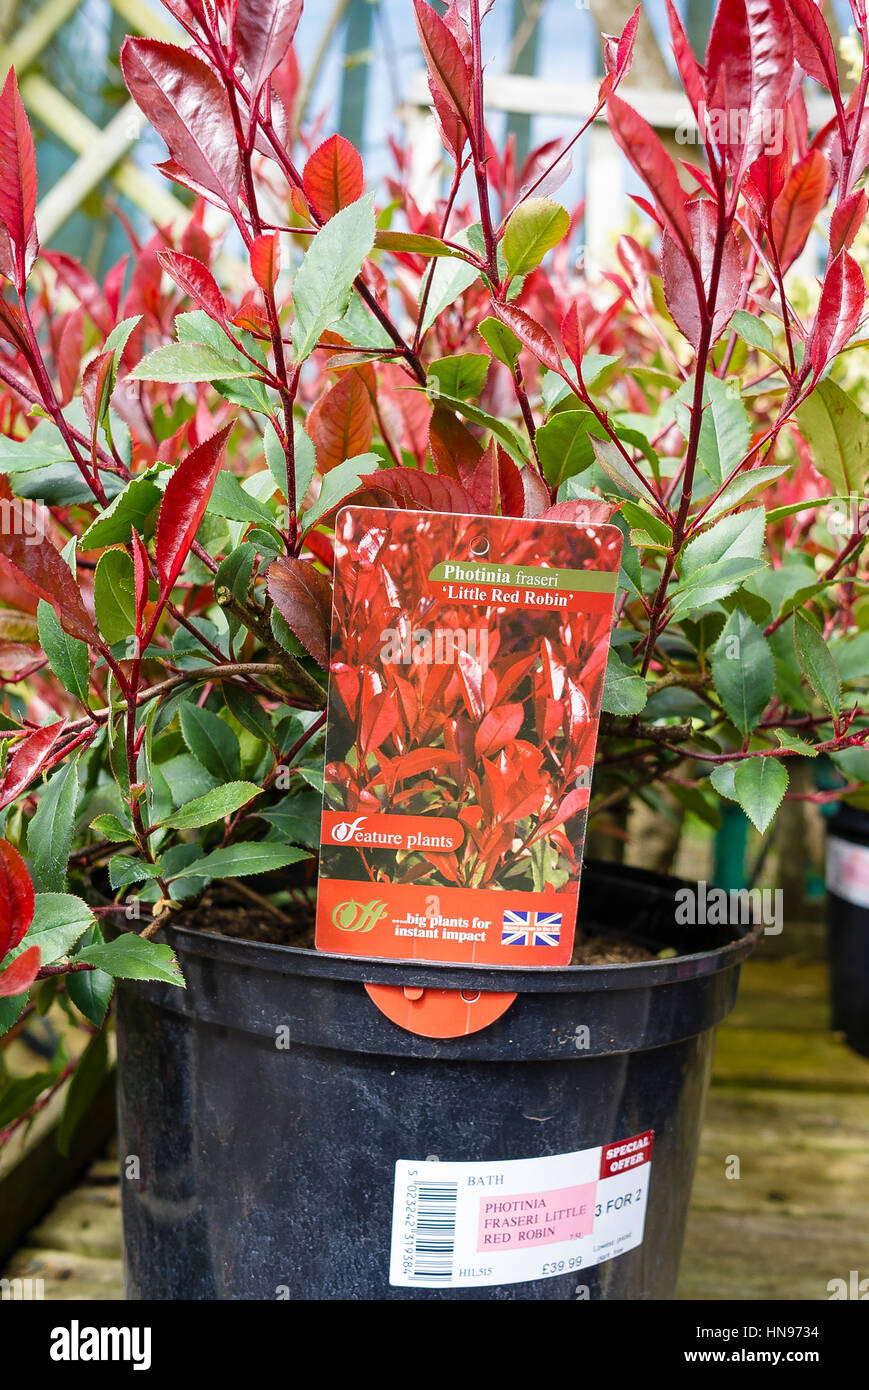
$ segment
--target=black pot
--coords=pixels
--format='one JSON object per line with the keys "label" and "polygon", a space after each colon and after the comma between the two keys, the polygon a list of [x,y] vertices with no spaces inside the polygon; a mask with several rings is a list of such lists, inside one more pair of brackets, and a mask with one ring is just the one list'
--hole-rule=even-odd
{"label": "black pot", "polygon": [[[684,956],[647,962],[519,971],[365,961],[175,929],[166,934],[180,956],[188,988],[124,983],[118,1001],[121,1157],[124,1223],[127,1297],[146,1299],[653,1299],[674,1294],[716,1028],[734,1004],[740,965],[755,941],[746,928],[694,927]],[[508,1170],[507,1191],[546,1195],[544,1213],[523,1218],[531,1233],[520,1260],[535,1262],[536,1275],[511,1282],[520,1263],[503,1218],[493,1219],[499,1245],[510,1245],[507,1273],[501,1248],[491,1255],[498,1282],[458,1288],[450,1279],[450,1247],[455,1244],[449,1200],[432,1218],[433,1202],[449,1199],[448,1164],[498,1164],[584,1154],[562,1165]],[[658,946],[673,944],[676,880],[612,865],[587,865],[582,882],[581,921]],[[385,1018],[362,986],[372,981],[409,988],[517,992],[505,1014],[477,1033],[447,1040],[420,1037]],[[397,1161],[423,1161],[438,1157],[407,1184],[414,1203],[407,1287],[390,1283],[390,1242]],[[635,1212],[596,1222],[579,1264],[546,1234],[586,1220],[588,1202],[615,1207],[622,1189]],[[595,1188],[599,1145],[621,1178]],[[533,1227],[553,1214],[552,1188],[560,1194],[556,1226]],[[468,1177],[486,1169],[461,1169],[462,1203]]]}
{"label": "black pot", "polygon": [[869,812],[843,805],[827,824],[827,876],[832,1019],[832,1027],[843,1032],[849,1045],[861,1055],[869,1056]]}

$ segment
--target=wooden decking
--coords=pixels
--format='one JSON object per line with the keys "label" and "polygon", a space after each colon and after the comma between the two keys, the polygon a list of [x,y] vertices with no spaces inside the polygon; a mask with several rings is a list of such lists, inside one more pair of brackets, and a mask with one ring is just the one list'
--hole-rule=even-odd
{"label": "wooden decking", "polygon": [[[720,1031],[678,1297],[709,1300],[829,1299],[828,1282],[855,1270],[869,1278],[869,1061],[858,1057],[827,1029],[826,972],[818,962],[759,958],[745,966],[738,1009]],[[44,1279],[46,1299],[117,1299],[122,1297],[118,1184],[114,1159],[94,1163],[83,1181],[43,1218],[11,1261],[4,1275]]]}

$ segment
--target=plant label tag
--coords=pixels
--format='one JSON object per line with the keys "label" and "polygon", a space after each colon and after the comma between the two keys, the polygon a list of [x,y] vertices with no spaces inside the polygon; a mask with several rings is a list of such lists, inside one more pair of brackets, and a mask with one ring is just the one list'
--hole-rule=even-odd
{"label": "plant label tag", "polygon": [[503,1285],[575,1273],[579,1285],[583,1272],[642,1244],[651,1168],[653,1130],[629,1139],[567,1154],[499,1162],[396,1161],[389,1283],[402,1287],[446,1288]]}
{"label": "plant label tag", "polygon": [[571,961],[587,810],[622,541],[617,526],[503,517],[482,517],[349,506],[337,517],[335,581],[316,944],[323,951],[363,957],[524,967],[563,965]]}

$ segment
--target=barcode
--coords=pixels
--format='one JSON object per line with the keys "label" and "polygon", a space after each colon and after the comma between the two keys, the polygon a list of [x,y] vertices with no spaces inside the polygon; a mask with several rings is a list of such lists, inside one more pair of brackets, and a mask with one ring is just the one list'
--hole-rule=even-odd
{"label": "barcode", "polygon": [[445,1181],[417,1183],[417,1207],[414,1242],[412,1277],[450,1281],[452,1277],[458,1200],[458,1183]]}

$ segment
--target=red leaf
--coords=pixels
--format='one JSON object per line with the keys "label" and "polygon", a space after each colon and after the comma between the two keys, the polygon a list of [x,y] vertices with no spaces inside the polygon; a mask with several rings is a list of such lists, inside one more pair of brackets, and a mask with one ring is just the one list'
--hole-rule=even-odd
{"label": "red leaf", "polygon": [[847,252],[841,252],[829,265],[825,276],[811,341],[811,359],[816,379],[852,337],[862,314],[866,292],[862,269]]}
{"label": "red leaf", "polygon": [[274,291],[280,268],[280,245],[278,232],[263,232],[254,239],[250,251],[250,263],[253,276],[259,286],[267,295]]}
{"label": "red leaf", "polygon": [[265,81],[284,59],[292,42],[302,11],[302,0],[238,0],[235,28],[235,37],[239,59],[250,80],[251,97],[255,100]]}
{"label": "red leaf", "polygon": [[159,252],[157,258],[161,265],[184,292],[213,319],[224,326],[227,316],[227,306],[223,295],[209,269],[195,257],[171,250]]}
{"label": "red leaf", "polygon": [[817,149],[811,149],[806,156],[793,167],[782,190],[774,205],[772,217],[772,231],[782,270],[786,270],[801,252],[817,217],[827,201],[829,167],[823,154]]}
{"label": "red leaf", "polygon": [[[699,346],[702,317],[695,284],[684,248],[665,232],[662,244],[661,263],[665,295],[670,312],[679,329],[695,349]],[[712,342],[720,336],[738,305],[742,287],[742,259],[736,234],[732,227],[726,233],[713,315]],[[686,211],[692,233],[694,259],[699,265],[705,296],[709,295],[717,235],[717,219],[715,205],[709,199],[699,199],[687,204]]]}
{"label": "red leaf", "polygon": [[399,720],[395,691],[384,690],[374,696],[363,708],[360,729],[360,739],[363,752],[369,752],[377,750],[397,727]]}
{"label": "red leaf", "polygon": [[6,839],[0,839],[0,961],[19,944],[31,924],[35,906],[34,889],[24,862],[18,851]]}
{"label": "red leaf", "polygon": [[82,402],[86,417],[90,426],[93,440],[95,439],[98,425],[108,408],[112,384],[114,353],[111,349],[90,360],[85,370],[82,383]]}
{"label": "red leaf", "polygon": [[233,426],[232,422],[195,447],[176,468],[166,488],[159,512],[156,536],[156,562],[161,589],[161,600],[166,600],[189,553],[207,506],[222,459],[226,443]]}
{"label": "red leaf", "polygon": [[809,76],[831,91],[838,91],[838,73],[834,46],[830,32],[815,0],[787,0],[795,56],[798,63]]}
{"label": "red leaf", "polygon": [[424,473],[412,468],[390,468],[374,474],[361,476],[360,482],[368,489],[386,495],[393,505],[401,508],[439,511],[467,515],[479,514],[473,498],[462,485],[453,479]]}
{"label": "red leaf", "polygon": [[11,997],[24,993],[34,982],[40,967],[41,955],[40,947],[34,945],[22,953],[0,976],[0,997]]}
{"label": "red leaf", "polygon": [[784,0],[725,0],[716,10],[707,51],[707,123],[717,147],[728,156],[737,185],[747,169],[765,148],[770,150],[780,132],[793,69],[793,40]]}
{"label": "red leaf", "polygon": [[436,406],[431,416],[429,428],[429,445],[437,473],[457,480],[463,467],[475,467],[483,455],[483,449],[479,442],[453,412],[442,406]]}
{"label": "red leaf", "polygon": [[83,328],[84,312],[80,305],[68,315],[60,339],[57,352],[57,364],[60,387],[61,405],[67,405],[74,395],[77,382],[83,347]]}
{"label": "red leaf", "polygon": [[149,562],[147,552],[143,542],[137,531],[133,528],[132,535],[134,570],[134,578],[136,613],[136,634],[141,637],[143,629],[143,616],[147,604],[149,592]]}
{"label": "red leaf", "polygon": [[366,369],[373,382],[373,373],[370,368],[345,372],[339,380],[313,407],[306,423],[306,429],[314,443],[318,472],[325,473],[336,467],[345,460],[367,452],[373,439],[373,415],[371,395],[363,374]]}
{"label": "red leaf", "polygon": [[705,75],[692,50],[686,35],[680,18],[671,0],[667,0],[667,11],[674,55],[683,86],[696,116],[698,116],[701,105],[705,102]]}
{"label": "red leaf", "polygon": [[620,505],[599,500],[576,499],[555,504],[539,514],[538,519],[559,521],[563,523],[581,525],[607,524]]}
{"label": "red leaf", "polygon": [[628,74],[632,65],[634,48],[641,10],[639,5],[628,20],[620,36],[603,35],[605,67],[606,72],[613,75],[617,83]]}
{"label": "red leaf", "polygon": [[784,188],[790,167],[790,154],[785,140],[782,150],[777,154],[763,154],[751,164],[742,185],[742,193],[762,223],[766,225],[769,219],[770,211]]}
{"label": "red leaf", "polygon": [[279,557],[269,568],[267,578],[268,591],[278,611],[286,621],[294,634],[318,664],[326,671],[329,666],[332,591],[330,581],[308,562],[290,557]]}
{"label": "red leaf", "polygon": [[541,325],[524,310],[513,304],[502,304],[497,302],[492,305],[498,317],[509,327],[524,346],[545,366],[567,379],[555,342],[545,328]]}
{"label": "red leaf", "polygon": [[0,810],[10,804],[37,779],[66,727],[65,721],[60,721],[36,731],[20,742],[10,757],[0,789]]}
{"label": "red leaf", "polygon": [[18,581],[32,594],[47,601],[55,607],[62,625],[69,634],[84,641],[93,648],[101,649],[103,644],[83,602],[79,587],[63,557],[45,536],[33,545],[33,537],[21,534],[19,528],[8,533],[5,529],[0,529],[0,556],[15,570]]}
{"label": "red leaf", "polygon": [[522,468],[521,477],[524,493],[524,505],[523,516],[528,517],[537,517],[550,508],[552,500],[548,486],[534,467],[529,464]]}
{"label": "red leaf", "polygon": [[837,205],[832,215],[830,230],[830,250],[833,257],[837,256],[839,252],[850,247],[866,218],[868,200],[865,190],[861,189],[852,193]]}
{"label": "red leaf", "polygon": [[67,285],[102,333],[107,335],[113,327],[113,320],[107,309],[103,294],[98,284],[79,262],[67,254],[53,251],[43,251],[42,255],[52,266],[60,280]]}
{"label": "red leaf", "polygon": [[424,0],[413,0],[416,22],[425,58],[429,85],[444,140],[453,155],[458,159],[466,139],[470,137],[473,144],[473,97],[469,70],[456,39],[433,8]]}
{"label": "red leaf", "polygon": [[37,176],[34,143],[24,107],[19,94],[15,69],[10,68],[0,98],[0,221],[8,233],[14,258],[17,284],[22,287],[35,257],[35,242],[33,238],[37,193]]}
{"label": "red leaf", "polygon": [[304,190],[312,207],[323,220],[327,220],[340,210],[359,199],[364,189],[364,174],[361,156],[349,140],[336,133],[318,147],[306,162],[303,173]]}
{"label": "red leaf", "polygon": [[573,300],[569,306],[562,320],[560,330],[562,342],[568,357],[576,368],[578,374],[581,373],[581,361],[584,350],[584,337],[582,325],[579,315],[577,300]]}
{"label": "red leaf", "polygon": [[681,187],[675,165],[654,130],[638,113],[619,98],[611,94],[607,104],[608,121],[614,138],[631,165],[652,193],[660,219],[671,235],[682,243],[686,250],[691,247],[691,234],[684,205],[686,196]]}
{"label": "red leaf", "polygon": [[241,165],[237,141],[227,94],[213,69],[193,53],[175,45],[152,39],[127,37],[121,51],[121,64],[126,84],[133,98],[167,144],[172,159],[191,180],[232,210],[236,206],[241,177]]}
{"label": "red leaf", "polygon": [[522,724],[524,717],[524,705],[514,703],[501,706],[485,715],[476,731],[475,742],[475,752],[477,757],[492,756],[507,744],[514,740]]}

